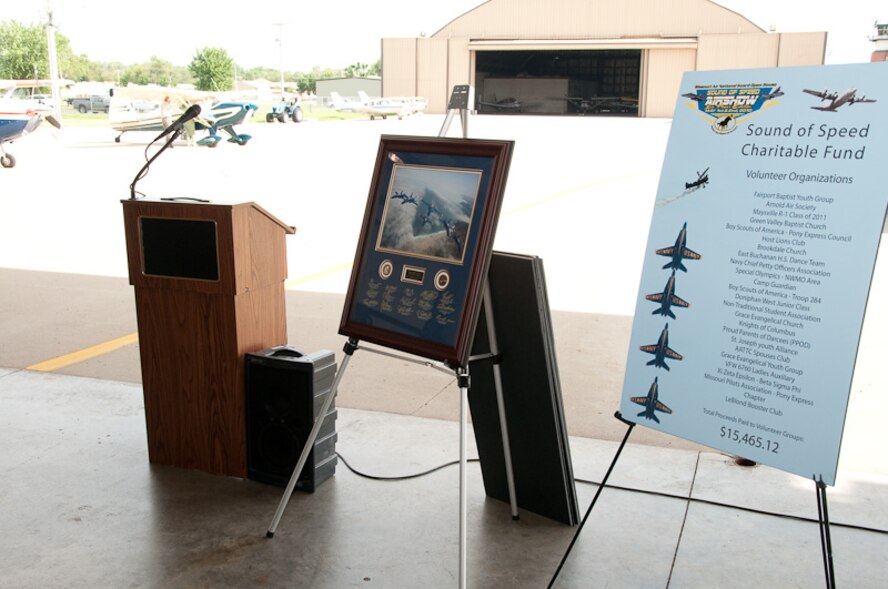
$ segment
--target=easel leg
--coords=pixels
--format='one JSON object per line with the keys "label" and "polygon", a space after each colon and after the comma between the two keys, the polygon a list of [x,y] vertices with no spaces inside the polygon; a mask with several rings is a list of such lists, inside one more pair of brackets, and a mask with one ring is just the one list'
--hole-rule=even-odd
{"label": "easel leg", "polygon": [[826,583],[827,589],[836,589],[830,530],[826,492],[826,487],[821,478],[819,481],[815,478],[819,520],[822,551]]}
{"label": "easel leg", "polygon": [[307,461],[308,456],[312,449],[331,405],[337,393],[339,384],[354,351],[357,347],[357,341],[350,339],[344,349],[345,355],[329,392],[305,444],[267,532],[265,536],[272,539],[300,475]]}
{"label": "easel leg", "polygon": [[459,483],[460,489],[459,508],[460,512],[459,533],[459,589],[465,589],[467,585],[467,570],[466,566],[467,558],[467,460],[466,444],[467,440],[467,407],[469,383],[469,374],[467,368],[461,368],[456,371],[460,390],[460,442]]}
{"label": "easel leg", "polygon": [[501,433],[508,491],[509,495],[512,517],[514,521],[519,519],[513,467],[507,421],[505,411],[501,371],[499,358],[499,349],[496,334],[491,291],[487,281],[483,290],[483,298],[490,351],[494,357],[493,364],[493,373]]}
{"label": "easel leg", "polygon": [[622,418],[620,412],[616,412],[615,417],[629,426],[609,468],[599,486],[597,491],[584,516],[569,546],[557,568],[547,588],[548,589],[552,588],[573,547],[581,533],[584,526],[601,493],[605,487],[611,473],[635,425],[635,424]]}

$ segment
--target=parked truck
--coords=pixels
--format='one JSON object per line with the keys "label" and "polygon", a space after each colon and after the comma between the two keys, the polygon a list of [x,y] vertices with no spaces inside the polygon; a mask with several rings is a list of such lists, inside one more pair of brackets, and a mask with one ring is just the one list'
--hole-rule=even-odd
{"label": "parked truck", "polygon": [[71,106],[79,112],[81,113],[94,112],[109,112],[110,104],[110,96],[94,95],[86,98],[73,98],[71,101]]}

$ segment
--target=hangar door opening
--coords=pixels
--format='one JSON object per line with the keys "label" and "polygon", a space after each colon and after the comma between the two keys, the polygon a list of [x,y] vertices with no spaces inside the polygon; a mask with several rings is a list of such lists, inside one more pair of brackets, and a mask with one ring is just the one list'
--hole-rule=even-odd
{"label": "hangar door opening", "polygon": [[507,51],[477,51],[475,78],[476,110],[480,113],[495,114],[609,115],[638,116],[640,88],[641,50],[511,50]]}

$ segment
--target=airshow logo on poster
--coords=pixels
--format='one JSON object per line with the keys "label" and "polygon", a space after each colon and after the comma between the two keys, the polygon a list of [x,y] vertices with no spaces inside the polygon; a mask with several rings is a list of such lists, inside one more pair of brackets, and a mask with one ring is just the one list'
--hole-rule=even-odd
{"label": "airshow logo on poster", "polygon": [[694,102],[686,104],[698,110],[711,125],[713,131],[718,134],[725,135],[733,132],[744,119],[766,106],[778,104],[770,101],[784,95],[780,88],[775,84],[733,84],[729,85],[696,85],[694,92],[682,94],[682,97],[690,99]]}

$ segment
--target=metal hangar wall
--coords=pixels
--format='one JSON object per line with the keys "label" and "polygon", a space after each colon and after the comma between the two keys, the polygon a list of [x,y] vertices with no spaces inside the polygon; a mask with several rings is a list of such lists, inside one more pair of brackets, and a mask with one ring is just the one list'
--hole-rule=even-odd
{"label": "metal hangar wall", "polygon": [[496,114],[587,115],[671,117],[682,75],[684,71],[823,64],[827,33],[768,33],[737,13],[708,0],[537,0],[490,0],[458,17],[428,38],[386,38],[382,40],[382,92],[383,96],[414,95],[429,99],[428,113],[445,113],[452,86],[470,83],[475,89],[477,112]]}

